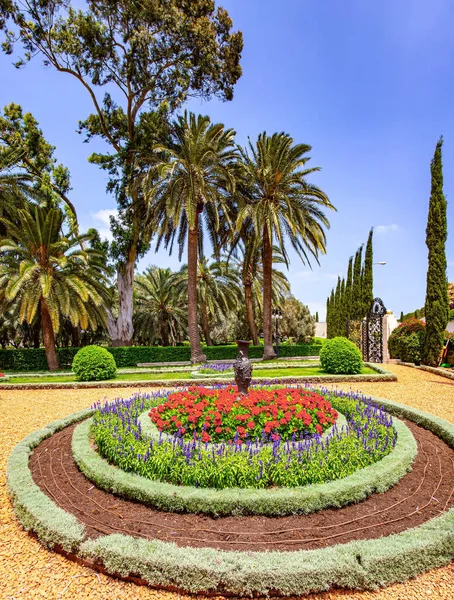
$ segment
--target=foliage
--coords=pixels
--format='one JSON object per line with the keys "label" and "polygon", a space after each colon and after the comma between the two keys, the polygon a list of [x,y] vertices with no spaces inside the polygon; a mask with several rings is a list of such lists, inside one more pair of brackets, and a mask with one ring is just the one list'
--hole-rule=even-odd
{"label": "foliage", "polygon": [[238,396],[237,387],[230,386],[224,389],[216,390],[200,387],[193,387],[170,395],[165,402],[151,409],[149,416],[161,432],[169,434],[179,434],[189,440],[200,440],[204,442],[217,442],[226,441],[230,443],[241,444],[247,441],[272,441],[294,439],[301,439],[307,435],[320,434],[337,420],[337,413],[325,398],[314,392],[302,389],[288,389],[284,388],[272,390],[258,389],[251,389],[247,396]]}
{"label": "foliage", "polygon": [[365,253],[364,263],[362,271],[361,287],[362,303],[362,313],[363,317],[367,314],[374,299],[373,286],[373,229],[371,229],[369,233],[368,241],[367,241]]}
{"label": "foliage", "polygon": [[135,291],[134,330],[134,337],[142,344],[159,343],[165,346],[176,343],[184,337],[187,328],[186,305],[182,296],[176,287],[176,274],[169,268],[150,267],[143,275],[136,276],[134,286]]}
{"label": "foliage", "polygon": [[284,300],[280,305],[283,315],[283,317],[279,324],[280,333],[286,337],[295,339],[297,343],[310,343],[315,333],[315,322],[314,318],[310,313],[309,308],[296,298],[291,295],[287,295]]}
{"label": "foliage", "polygon": [[343,411],[347,417],[348,428],[340,432],[336,430],[322,442],[319,435],[308,437],[293,444],[279,440],[271,444],[246,442],[242,444],[210,444],[211,448],[193,440],[187,442],[178,433],[173,436],[162,437],[157,442],[143,437],[138,421],[139,415],[154,403],[151,399],[137,397],[127,400],[120,400],[100,406],[94,416],[92,431],[99,453],[122,470],[134,472],[146,477],[178,484],[217,488],[236,487],[264,488],[275,485],[291,487],[324,482],[346,476],[381,459],[391,451],[397,440],[391,417],[380,409],[361,402],[334,403],[335,409]]}
{"label": "foliage", "polygon": [[361,352],[355,344],[347,339],[342,337],[337,337],[326,341],[323,345],[320,352],[320,363],[323,370],[328,373],[339,374],[355,374],[361,372],[363,365]]}
{"label": "foliage", "polygon": [[426,330],[423,355],[424,363],[428,365],[437,366],[440,353],[444,343],[444,333],[448,320],[449,303],[447,285],[447,266],[446,251],[447,229],[447,203],[443,191],[442,147],[443,141],[441,137],[437,144],[431,166],[431,192],[426,233],[426,244],[428,248],[428,264],[425,308]]}
{"label": "foliage", "polygon": [[388,346],[390,353],[393,358],[399,359],[405,362],[413,362],[418,364],[421,360],[424,348],[426,325],[423,321],[414,318],[410,318],[400,323],[398,327],[393,330],[388,340]]}
{"label": "foliage", "polygon": [[97,346],[86,346],[78,351],[74,358],[72,365],[72,369],[74,372],[77,380],[82,381],[100,381],[110,379],[116,377],[117,368],[114,357],[104,348]]}
{"label": "foliage", "polygon": [[20,105],[12,103],[4,107],[3,114],[0,113],[0,152],[8,150],[9,161],[9,167],[13,169],[16,176],[28,177],[33,184],[34,194],[39,194],[41,200],[45,200],[49,207],[55,207],[61,201],[65,204],[68,214],[68,219],[73,230],[77,235],[78,229],[76,209],[68,196],[70,189],[70,171],[54,157],[55,149],[44,137],[38,123],[31,113],[24,113]]}

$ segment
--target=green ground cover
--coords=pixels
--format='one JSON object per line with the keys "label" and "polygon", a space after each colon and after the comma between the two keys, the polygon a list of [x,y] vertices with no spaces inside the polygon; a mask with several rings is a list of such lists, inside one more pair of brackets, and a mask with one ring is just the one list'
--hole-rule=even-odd
{"label": "green ground cover", "polygon": [[[278,368],[262,369],[252,376],[259,378],[273,379],[279,377],[300,377],[322,375],[327,375],[320,367],[296,367],[294,368]],[[195,381],[190,377],[190,372],[172,371],[168,372],[164,371],[159,373],[144,373],[140,372],[119,374],[118,378],[105,381],[139,381],[182,380]],[[59,376],[31,376],[17,377],[10,379],[8,383],[20,384],[49,383],[67,383],[76,382],[74,375],[63,375]],[[363,367],[361,374],[376,374],[376,371],[369,367]]]}

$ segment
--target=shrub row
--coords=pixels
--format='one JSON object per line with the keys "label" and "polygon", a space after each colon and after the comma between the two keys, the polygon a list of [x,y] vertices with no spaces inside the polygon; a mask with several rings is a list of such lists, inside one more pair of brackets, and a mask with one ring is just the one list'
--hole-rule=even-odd
{"label": "shrub row", "polygon": [[[106,349],[113,355],[118,368],[132,367],[140,363],[177,362],[190,360],[190,348],[184,346],[170,347],[153,347],[131,346],[129,347],[110,347]],[[37,349],[0,349],[0,371],[46,371],[48,367],[44,348]],[[279,351],[280,357],[319,356],[321,344],[301,344],[299,345],[281,345]],[[236,359],[238,352],[237,345],[231,345],[203,347],[208,360],[215,360]],[[80,348],[57,348],[60,364],[63,369],[71,369],[74,357]],[[261,358],[263,354],[263,346],[254,346],[249,349],[249,358]]]}

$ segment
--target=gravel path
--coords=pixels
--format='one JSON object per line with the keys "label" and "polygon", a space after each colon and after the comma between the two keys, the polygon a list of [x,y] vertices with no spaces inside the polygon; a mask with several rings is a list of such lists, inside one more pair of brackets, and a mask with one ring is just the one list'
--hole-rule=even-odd
{"label": "gravel path", "polygon": [[[168,600],[187,597],[174,594],[156,591],[117,581],[75,564],[47,550],[24,532],[16,520],[6,494],[5,483],[5,468],[8,455],[15,444],[28,434],[54,420],[91,405],[95,401],[103,398],[110,399],[132,393],[133,389],[107,389],[103,395],[99,389],[79,390],[0,391],[0,598],[5,600],[12,599],[51,599],[98,600],[143,599],[160,598]],[[396,365],[386,366],[398,376],[399,382],[365,383],[353,388],[375,396],[387,398],[427,411],[454,422],[454,382],[426,372]],[[432,571],[404,584],[395,585],[377,592],[334,592],[312,595],[311,599],[329,600],[333,599],[396,600],[436,599],[449,600],[454,599],[454,564],[450,566]]]}

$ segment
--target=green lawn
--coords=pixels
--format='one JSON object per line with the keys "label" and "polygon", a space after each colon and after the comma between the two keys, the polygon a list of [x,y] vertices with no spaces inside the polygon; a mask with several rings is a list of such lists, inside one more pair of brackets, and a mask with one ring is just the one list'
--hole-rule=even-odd
{"label": "green lawn", "polygon": [[[279,377],[301,377],[327,374],[318,367],[297,367],[293,368],[274,368],[257,370],[253,376],[262,378],[273,379]],[[117,378],[107,381],[146,381],[169,380],[181,380],[194,381],[187,372],[164,372],[160,373],[137,373],[119,374]],[[61,376],[45,376],[37,377],[31,376],[17,377],[10,379],[8,383],[52,383],[75,382],[74,376],[63,375]],[[364,367],[361,374],[376,374],[376,371],[368,367]],[[207,385],[211,379],[205,379]]]}

